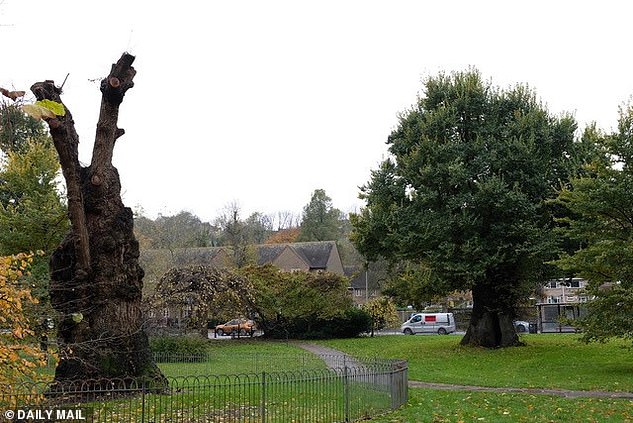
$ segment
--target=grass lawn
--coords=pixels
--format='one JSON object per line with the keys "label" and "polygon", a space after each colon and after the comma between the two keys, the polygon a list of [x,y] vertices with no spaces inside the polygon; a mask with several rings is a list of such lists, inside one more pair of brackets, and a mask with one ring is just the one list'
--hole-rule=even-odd
{"label": "grass lawn", "polygon": [[[500,387],[517,387],[616,391],[633,392],[633,352],[623,343],[581,344],[575,334],[527,334],[522,336],[527,346],[514,348],[491,350],[459,346],[460,336],[405,336],[397,335],[322,341],[307,341],[321,344],[360,357],[402,358],[409,361],[409,379],[418,381]],[[409,390],[409,403],[400,409],[369,421],[382,423],[393,422],[421,423],[458,422],[633,422],[633,401],[624,399],[592,398],[562,398],[554,396],[514,393],[510,394],[486,392],[448,391],[416,388]],[[169,375],[245,373],[272,366],[281,371],[294,366],[287,358],[305,356],[306,352],[291,343],[247,339],[209,342],[210,363],[161,363],[160,367]],[[317,391],[308,386],[306,392],[296,391],[277,400],[285,403],[297,401],[296,408],[298,415],[286,415],[277,421],[317,421],[331,412],[323,409],[316,415],[310,414],[310,398]],[[187,404],[159,403],[152,405],[151,409],[175,406],[179,409],[194,412],[197,398],[192,398]],[[212,397],[226,401],[225,393],[217,391]],[[327,390],[326,395],[340,395],[339,390]],[[201,403],[199,408],[204,409],[209,406]]]}
{"label": "grass lawn", "polygon": [[605,344],[584,344],[579,342],[576,334],[527,334],[522,336],[527,346],[492,350],[459,346],[460,336],[408,336],[394,335],[369,338],[322,341],[324,345],[358,356],[377,356],[387,358],[403,358],[409,361],[409,380],[480,386],[546,388],[578,390],[596,390],[633,392],[633,353],[624,342],[612,342]]}
{"label": "grass lawn", "polygon": [[[371,338],[320,341],[325,345],[355,355],[407,359],[409,363],[409,379],[429,382],[500,387],[532,387],[577,390],[597,390],[633,392],[633,352],[622,342],[612,342],[605,344],[581,344],[575,334],[532,334],[522,336],[527,346],[514,348],[491,350],[459,346],[460,336],[379,336]],[[419,389],[409,389],[409,403],[405,407],[381,417],[371,419],[372,422],[409,422],[414,423],[469,422],[633,422],[633,401],[624,399],[590,398],[565,398],[543,395],[517,394]]]}
{"label": "grass lawn", "polygon": [[410,389],[409,394],[409,403],[397,411],[369,420],[378,423],[428,423],[461,422],[465,423],[476,422],[505,422],[509,423],[526,422],[542,423],[547,422],[565,422],[574,423],[581,422],[620,423],[633,422],[633,401],[599,398],[570,399],[543,395],[505,394],[458,391],[442,391],[422,389]]}
{"label": "grass lawn", "polygon": [[164,375],[170,377],[175,377],[205,375],[219,375],[253,373],[259,373],[263,371],[288,371],[307,368],[314,369],[323,369],[327,367],[321,359],[296,346],[286,342],[263,341],[258,339],[243,339],[239,340],[223,340],[209,343],[208,352],[209,359],[198,362],[161,362],[157,363]]}

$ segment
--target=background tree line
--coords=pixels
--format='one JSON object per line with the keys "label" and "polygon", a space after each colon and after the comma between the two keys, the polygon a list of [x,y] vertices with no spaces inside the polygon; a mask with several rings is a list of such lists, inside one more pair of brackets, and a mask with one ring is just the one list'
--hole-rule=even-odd
{"label": "background tree line", "polygon": [[248,251],[253,245],[319,241],[336,241],[344,263],[351,265],[361,265],[364,261],[356,251],[348,238],[352,228],[348,217],[333,205],[331,199],[323,189],[316,189],[312,194],[309,202],[305,205],[301,216],[297,216],[288,211],[269,214],[254,212],[245,218],[237,201],[226,205],[212,222],[204,222],[197,216],[185,210],[171,217],[161,215],[154,219],[144,216],[142,210],[136,211],[135,222],[135,233],[143,250],[158,249],[170,250],[204,247],[229,247],[234,255],[234,264],[238,267],[253,263]]}

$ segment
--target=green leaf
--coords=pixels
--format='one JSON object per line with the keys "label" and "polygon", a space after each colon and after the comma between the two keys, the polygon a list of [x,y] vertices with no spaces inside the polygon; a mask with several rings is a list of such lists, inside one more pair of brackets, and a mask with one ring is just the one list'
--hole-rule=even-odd
{"label": "green leaf", "polygon": [[35,119],[40,120],[46,118],[54,119],[56,117],[54,112],[49,109],[42,106],[38,104],[26,104],[22,106],[22,110],[27,114]]}
{"label": "green leaf", "polygon": [[57,116],[64,116],[65,114],[65,109],[63,104],[51,100],[45,99],[44,100],[38,101],[35,104],[45,108],[46,109],[50,110],[52,112]]}

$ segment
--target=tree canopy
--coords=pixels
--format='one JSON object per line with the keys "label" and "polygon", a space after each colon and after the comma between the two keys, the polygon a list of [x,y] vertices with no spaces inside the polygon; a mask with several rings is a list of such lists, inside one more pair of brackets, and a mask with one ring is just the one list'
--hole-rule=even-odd
{"label": "tree canopy", "polygon": [[354,229],[352,237],[359,250],[370,259],[384,257],[394,262],[407,260],[431,272],[425,283],[433,284],[433,290],[447,293],[456,290],[472,290],[474,303],[473,316],[462,343],[491,347],[517,345],[519,341],[512,324],[517,305],[526,295],[531,284],[543,277],[543,261],[551,257],[555,249],[551,231],[553,216],[545,200],[552,197],[560,183],[568,178],[571,171],[576,124],[571,116],[551,116],[533,91],[521,85],[506,89],[499,89],[484,81],[475,69],[448,75],[442,74],[426,79],[423,93],[413,107],[401,115],[399,125],[388,138],[390,157],[372,172],[370,180],[360,191],[368,205],[352,217]]}
{"label": "tree canopy", "polygon": [[66,210],[57,187],[56,178],[59,172],[59,165],[56,152],[49,137],[26,140],[18,151],[9,151],[0,164],[0,253],[13,254],[23,251],[33,251],[42,250],[50,253],[61,240],[68,227]]}
{"label": "tree canopy", "polygon": [[341,211],[333,207],[331,198],[326,193],[323,189],[316,189],[313,193],[310,201],[303,209],[302,219],[298,241],[318,241],[337,240],[341,232],[341,223],[342,215]]}
{"label": "tree canopy", "polygon": [[10,104],[6,103],[0,103],[0,150],[4,152],[19,152],[23,151],[30,140],[46,138],[47,136],[45,129],[41,122],[25,114],[20,108],[20,102],[14,102]]}
{"label": "tree canopy", "polygon": [[138,238],[142,248],[151,249],[159,249],[163,248],[171,250],[178,248],[187,248],[212,246],[213,238],[213,228],[208,222],[203,222],[196,216],[189,212],[183,211],[173,216],[166,216],[160,215],[157,219],[152,220],[139,213],[135,218],[135,234]]}
{"label": "tree canopy", "polygon": [[617,133],[605,134],[590,128],[584,135],[585,142],[593,144],[594,158],[581,175],[572,179],[570,185],[560,192],[557,202],[571,211],[562,221],[562,233],[582,247],[573,253],[563,255],[557,264],[571,274],[576,274],[589,280],[588,292],[596,298],[588,303],[589,312],[586,317],[578,322],[583,331],[583,338],[587,341],[603,341],[614,336],[633,340],[633,105],[621,107]]}

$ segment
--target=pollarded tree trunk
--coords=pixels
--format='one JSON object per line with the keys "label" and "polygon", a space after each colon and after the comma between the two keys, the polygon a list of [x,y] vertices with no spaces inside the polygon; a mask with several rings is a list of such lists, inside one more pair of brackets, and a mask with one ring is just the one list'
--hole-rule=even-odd
{"label": "pollarded tree trunk", "polygon": [[508,293],[502,295],[494,291],[505,284],[476,284],[472,289],[473,301],[473,311],[467,331],[460,343],[464,345],[480,346],[490,348],[517,346],[523,345],[518,336],[514,327],[513,320],[515,313],[515,299]]}
{"label": "pollarded tree trunk", "polygon": [[[46,120],[59,156],[67,188],[69,214],[72,230],[53,254],[50,261],[51,284],[50,289],[51,303],[61,315],[58,333],[61,360],[56,370],[55,380],[59,382],[81,379],[111,377],[134,379],[141,377],[152,377],[164,382],[161,372],[152,360],[147,337],[144,332],[141,305],[142,280],[144,273],[138,263],[139,245],[133,234],[133,216],[131,210],[123,205],[120,195],[121,187],[118,172],[112,164],[114,141],[124,133],[117,125],[119,107],[127,90],[133,86],[133,79],[136,72],[132,66],[134,57],[126,53],[113,65],[109,75],[101,82],[102,100],[91,164],[87,167],[81,166],[78,159],[78,138],[70,111],[64,106],[66,112]],[[49,100],[63,104],[60,98],[61,91],[51,80],[33,84],[31,89],[38,100]]]}

